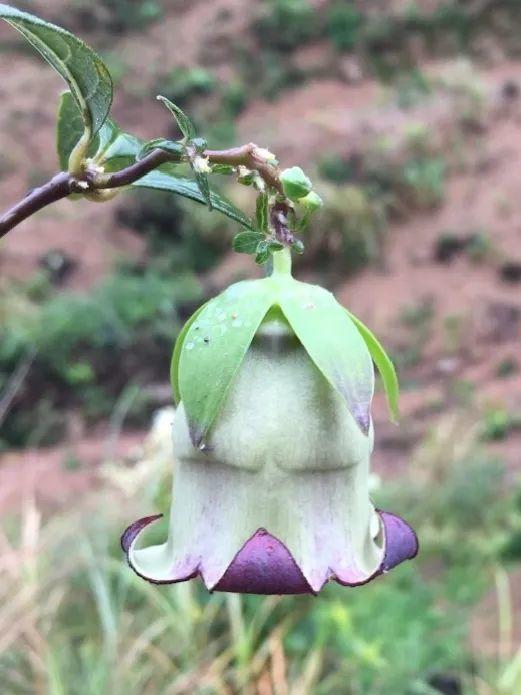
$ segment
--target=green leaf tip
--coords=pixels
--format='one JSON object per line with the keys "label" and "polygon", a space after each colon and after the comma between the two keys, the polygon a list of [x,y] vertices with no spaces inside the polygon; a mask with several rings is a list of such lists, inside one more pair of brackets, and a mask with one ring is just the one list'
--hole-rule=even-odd
{"label": "green leaf tip", "polygon": [[346,309],[349,316],[356,326],[365,342],[373,360],[382,379],[387,399],[391,421],[397,423],[400,417],[399,410],[399,380],[393,363],[383,347],[374,334],[355,316]]}
{"label": "green leaf tip", "polygon": [[181,132],[186,139],[189,140],[193,139],[196,135],[195,127],[190,118],[186,115],[182,109],[165,97],[161,95],[157,95],[157,100],[164,104],[166,107],[174,117],[178,125]]}
{"label": "green leaf tip", "polygon": [[69,31],[8,5],[0,3],[0,17],[21,33],[24,37],[57,72],[67,83],[80,111],[85,130],[93,137],[100,129],[108,116],[112,104],[113,90],[112,80],[108,68],[100,57],[84,42]]}
{"label": "green leaf tip", "polygon": [[185,409],[194,446],[204,446],[208,433],[221,409],[230,386],[263,319],[275,300],[275,294],[272,284],[265,279],[236,283],[206,304],[183,331],[181,340],[175,350],[172,365],[172,380]]}

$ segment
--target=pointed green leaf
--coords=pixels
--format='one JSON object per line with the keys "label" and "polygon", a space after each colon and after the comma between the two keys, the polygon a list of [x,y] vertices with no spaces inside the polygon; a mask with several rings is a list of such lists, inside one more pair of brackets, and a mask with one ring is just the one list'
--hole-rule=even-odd
{"label": "pointed green leaf", "polygon": [[234,238],[232,244],[234,252],[250,254],[255,253],[258,245],[264,238],[264,235],[259,232],[249,231],[245,231],[237,234]]}
{"label": "pointed green leaf", "polygon": [[[132,184],[135,187],[142,187],[173,192],[203,204],[206,202],[203,197],[197,183],[193,180],[176,175],[173,171],[172,165],[165,165],[151,172]],[[246,215],[223,196],[215,191],[210,190],[210,198],[212,203],[212,207],[249,229],[254,230],[253,222]]]}
{"label": "pointed green leaf", "polygon": [[210,192],[210,188],[208,179],[207,175],[194,169],[194,175],[200,192],[207,206],[210,211],[212,210],[212,202]]}
{"label": "pointed green leaf", "polygon": [[206,305],[193,323],[189,326],[183,341],[178,365],[180,393],[189,424],[191,436],[195,446],[203,446],[207,435],[224,402],[226,395],[259,326],[274,301],[273,285],[265,280],[237,282]]}
{"label": "pointed green leaf", "polygon": [[370,420],[370,408],[374,387],[374,370],[368,349],[357,328],[344,309],[336,300],[332,294],[321,287],[295,281],[291,278],[285,278],[280,287],[279,303],[280,307],[300,341],[317,367],[331,384],[344,398],[348,408],[364,433],[369,432]]}
{"label": "pointed green leaf", "polygon": [[346,310],[348,314],[356,326],[365,342],[373,360],[380,374],[385,390],[389,408],[391,420],[396,423],[399,419],[399,383],[396,371],[393,363],[381,344],[372,332],[355,316]]}
{"label": "pointed green leaf", "polygon": [[172,356],[170,374],[175,404],[178,405],[181,399],[179,387],[179,362],[181,354],[181,350],[188,331],[191,326],[201,313],[208,303],[206,302],[194,312],[186,322],[180,332],[176,340]]}
{"label": "pointed green leaf", "polygon": [[196,133],[195,127],[191,120],[179,107],[164,96],[159,95],[157,99],[162,102],[174,117],[184,137],[189,140],[195,137]]}
{"label": "pointed green leaf", "polygon": [[78,105],[85,126],[93,137],[103,125],[111,107],[113,90],[111,77],[107,67],[100,57],[87,45],[71,33],[57,26],[32,15],[2,3],[0,7],[0,18],[4,19],[22,34],[27,40],[62,77],[67,83]]}

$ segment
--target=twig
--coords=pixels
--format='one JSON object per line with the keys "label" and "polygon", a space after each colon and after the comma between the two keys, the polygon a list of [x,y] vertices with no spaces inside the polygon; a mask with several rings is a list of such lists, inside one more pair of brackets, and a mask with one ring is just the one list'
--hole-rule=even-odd
{"label": "twig", "polygon": [[13,373],[10,377],[3,393],[0,399],[0,426],[3,423],[18,392],[22,386],[29,372],[37,353],[36,349],[32,348],[18,363]]}
{"label": "twig", "polygon": [[[133,183],[166,162],[180,162],[179,155],[156,148],[141,160],[115,173],[107,174],[86,170],[84,179],[81,180],[67,172],[60,172],[44,185],[31,191],[28,195],[16,204],[0,217],[0,238],[23,221],[41,209],[73,193],[87,193],[123,187]],[[257,171],[268,187],[282,194],[282,188],[277,167],[266,160],[261,149],[252,142],[242,146],[223,150],[206,150],[201,154],[212,163],[246,167]]]}

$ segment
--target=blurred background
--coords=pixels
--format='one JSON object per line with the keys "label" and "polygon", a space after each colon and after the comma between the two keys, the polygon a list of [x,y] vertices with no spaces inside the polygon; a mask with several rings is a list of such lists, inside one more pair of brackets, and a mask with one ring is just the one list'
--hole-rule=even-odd
{"label": "blurred background", "polygon": [[[148,586],[127,569],[119,548],[119,534],[134,518],[169,509],[171,479],[169,358],[181,324],[201,302],[235,280],[260,273],[249,257],[230,254],[231,237],[239,230],[226,218],[168,194],[126,193],[105,204],[62,201],[25,222],[0,243],[0,690],[5,694],[205,693],[393,695],[515,695],[521,692],[521,10],[518,0],[367,0],[353,3],[334,0],[101,0],[20,0],[17,5],[73,30],[102,53],[116,81],[115,119],[127,130],[147,139],[174,134],[170,116],[153,98],[160,92],[188,110],[213,148],[252,141],[275,152],[284,167],[300,163],[311,175],[326,204],[305,240],[307,250],[295,269],[300,278],[324,284],[379,335],[397,363],[402,385],[402,426],[389,425],[382,390],[375,397],[376,446],[371,493],[377,505],[403,515],[419,532],[421,556],[359,590],[327,586],[319,598],[211,596],[196,582],[174,587]],[[0,208],[5,208],[57,171],[53,127],[61,82],[7,24],[0,27]],[[245,210],[253,203],[250,190],[226,191]]]}

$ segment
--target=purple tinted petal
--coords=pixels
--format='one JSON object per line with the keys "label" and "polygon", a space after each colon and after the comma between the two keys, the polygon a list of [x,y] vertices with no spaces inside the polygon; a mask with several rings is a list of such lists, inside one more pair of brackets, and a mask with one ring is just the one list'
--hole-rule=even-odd
{"label": "purple tinted petal", "polygon": [[139,519],[129,526],[124,532],[121,537],[121,546],[124,552],[128,553],[131,545],[142,530],[151,523],[163,517],[163,514],[157,514]]}
{"label": "purple tinted petal", "polygon": [[380,570],[382,572],[387,572],[405,560],[412,559],[417,555],[419,549],[419,545],[417,536],[413,529],[400,517],[388,512],[379,511],[379,513],[384,525],[386,540],[384,558]]}
{"label": "purple tinted petal", "polygon": [[243,546],[237,554],[221,579],[216,585],[214,590],[239,593],[270,594],[291,594],[314,593],[287,548],[283,544],[264,529],[259,529]]}
{"label": "purple tinted petal", "polygon": [[[212,589],[225,592],[263,594],[300,594],[307,593],[316,594],[304,576],[287,547],[262,527],[242,546],[222,577]],[[385,548],[382,563],[372,575],[364,576],[352,571],[339,571],[332,567],[328,578],[343,585],[353,587],[365,584],[380,575],[387,572],[405,560],[414,558],[418,551],[418,539],[413,529],[401,518],[391,513],[378,510],[383,526]],[[126,529],[121,539],[121,543],[131,567],[140,576],[154,583],[173,583],[191,579],[201,574],[199,563],[194,563],[193,558],[186,558],[182,568],[173,568],[170,579],[158,580],[140,574],[132,564],[130,553],[131,547],[137,537],[144,528],[163,516],[159,514],[140,519]]]}

